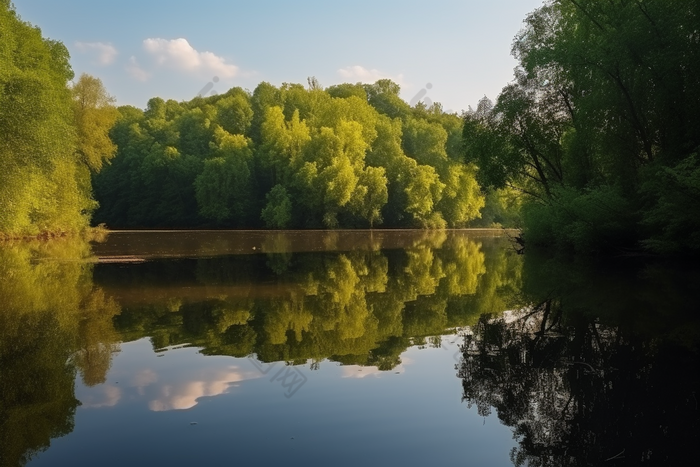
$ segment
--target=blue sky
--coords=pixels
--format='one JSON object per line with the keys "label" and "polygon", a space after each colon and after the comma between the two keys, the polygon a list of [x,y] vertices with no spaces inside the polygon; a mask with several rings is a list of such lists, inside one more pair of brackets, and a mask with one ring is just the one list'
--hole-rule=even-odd
{"label": "blue sky", "polygon": [[493,99],[511,79],[516,62],[510,55],[511,43],[528,12],[540,6],[543,0],[498,0],[368,1],[364,0],[325,2],[308,0],[206,1],[191,2],[135,0],[110,1],[80,0],[15,0],[15,7],[22,19],[40,27],[44,36],[61,41],[70,49],[75,76],[83,72],[99,77],[119,104],[129,104],[144,108],[149,98],[157,96],[179,100],[190,100],[209,82],[214,92],[223,92],[234,85],[252,90],[263,80],[279,86],[282,82],[305,83],[308,76],[315,76],[323,87],[344,82],[372,82],[380,78],[390,78],[402,85],[402,98],[409,101],[423,89],[428,100],[441,102],[446,110],[459,111],[475,105],[484,94]]}

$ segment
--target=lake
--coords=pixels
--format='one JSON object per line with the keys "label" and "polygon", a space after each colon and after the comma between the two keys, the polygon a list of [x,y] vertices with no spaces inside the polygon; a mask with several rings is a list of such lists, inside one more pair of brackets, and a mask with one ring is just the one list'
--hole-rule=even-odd
{"label": "lake", "polygon": [[637,465],[641,462],[683,465],[699,438],[698,365],[700,272],[693,264],[629,259],[603,264],[516,253],[507,236],[496,230],[429,231],[377,230],[373,231],[249,231],[113,232],[99,243],[67,239],[0,244],[0,466],[235,465],[479,465]]}

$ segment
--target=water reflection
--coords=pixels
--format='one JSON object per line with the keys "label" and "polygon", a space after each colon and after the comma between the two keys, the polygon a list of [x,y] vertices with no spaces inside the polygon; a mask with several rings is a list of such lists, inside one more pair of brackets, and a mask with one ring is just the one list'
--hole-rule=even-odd
{"label": "water reflection", "polygon": [[200,398],[207,396],[215,396],[227,392],[229,388],[239,382],[260,376],[253,373],[246,374],[237,367],[233,366],[224,370],[218,369],[207,369],[198,371],[194,374],[178,374],[174,381],[158,382],[157,377],[145,384],[140,384],[137,388],[141,394],[148,392],[151,399],[148,404],[149,408],[154,411],[179,410],[187,409],[195,406]]}
{"label": "water reflection", "polygon": [[122,389],[114,385],[101,385],[90,390],[78,395],[80,401],[80,405],[84,408],[93,408],[112,407],[118,404],[122,397]]}
{"label": "water reflection", "polygon": [[[444,232],[298,233],[228,237],[220,233],[164,235],[119,234],[103,244],[92,245],[77,239],[0,246],[0,426],[1,466],[19,466],[50,445],[51,439],[71,433],[77,406],[89,409],[116,407],[137,396],[156,412],[192,408],[201,397],[223,394],[241,382],[261,375],[239,368],[203,368],[197,372],[172,374],[156,366],[145,367],[116,381],[106,380],[119,343],[148,338],[153,348],[165,353],[174,346],[195,346],[207,355],[256,356],[261,362],[311,363],[316,370],[326,359],[342,363],[348,379],[404,370],[401,354],[412,345],[441,345],[434,337],[475,322],[482,311],[502,309],[518,287],[520,257],[509,252],[503,239]],[[76,375],[82,381],[76,397]]]}
{"label": "water reflection", "polygon": [[76,369],[87,386],[103,383],[119,338],[111,320],[119,311],[119,306],[92,283],[92,263],[85,261],[91,257],[89,244],[78,240],[58,240],[50,243],[41,242],[4,245],[0,250],[0,358],[0,445],[2,449],[1,462],[3,466],[21,465],[38,452],[48,447],[51,439],[73,431],[73,416],[79,403],[74,394],[74,382]]}
{"label": "water reflection", "polygon": [[[0,257],[0,467],[21,465],[56,439],[73,431],[76,411],[118,410],[135,403],[151,411],[175,413],[196,407],[204,398],[230,393],[241,396],[246,384],[271,376],[258,371],[260,366],[309,364],[311,370],[340,363],[339,376],[348,385],[415,376],[405,350],[412,346],[442,347],[442,335],[468,327],[458,367],[465,400],[484,416],[494,410],[503,423],[513,428],[520,445],[511,454],[515,465],[635,465],[643,461],[683,465],[698,438],[698,364],[700,277],[696,269],[658,264],[616,266],[560,262],[531,254],[516,256],[506,240],[461,232],[235,233],[117,234],[101,245],[72,240],[2,245]],[[257,358],[258,368],[247,360],[204,357],[198,354]],[[121,344],[128,367],[114,357]]]}
{"label": "water reflection", "polygon": [[697,271],[659,266],[641,268],[601,267],[540,259],[531,254],[525,262],[523,296],[532,306],[498,316],[483,316],[465,337],[459,375],[463,379],[464,399],[484,416],[495,408],[501,421],[512,428],[520,446],[510,454],[514,465],[545,466],[632,465],[686,465],[694,456],[694,449],[700,436],[697,393],[700,388],[698,348],[700,325],[697,314],[700,279]]}
{"label": "water reflection", "polygon": [[264,375],[254,369],[233,365],[220,359],[199,359],[195,348],[178,349],[169,358],[156,358],[165,356],[163,352],[153,355],[148,339],[141,339],[125,348],[125,364],[117,365],[110,373],[110,379],[107,383],[91,387],[83,385],[76,386],[76,396],[81,402],[81,408],[86,409],[112,407],[124,404],[136,404],[140,407],[146,407],[151,411],[158,412],[189,409],[197,405],[202,398],[216,396],[227,393],[242,382],[259,378]]}
{"label": "water reflection", "polygon": [[[455,232],[305,233],[275,233],[229,237],[223,234],[179,233],[182,244],[159,234],[119,234],[106,243],[93,245],[77,240],[2,245],[0,255],[0,466],[20,466],[56,438],[72,432],[77,407],[93,412],[137,403],[153,412],[190,410],[207,397],[240,392],[235,388],[269,376],[240,360],[203,358],[197,354],[255,358],[263,363],[309,364],[312,371],[332,362],[343,365],[339,373],[345,384],[364,383],[398,373],[408,378],[411,362],[403,355],[410,346],[441,347],[441,335],[468,327],[458,367],[465,400],[483,416],[494,410],[503,423],[513,428],[520,445],[511,454],[515,465],[635,465],[643,461],[682,465],[698,439],[698,364],[700,275],[695,269],[662,264],[621,266],[569,263],[528,255],[515,255],[504,238],[486,238]],[[128,369],[113,362],[123,342],[131,342],[121,354],[130,360]],[[154,358],[138,360],[145,350]]]}
{"label": "water reflection", "polygon": [[[426,343],[428,338],[474,322],[482,311],[502,307],[507,295],[517,288],[519,258],[504,247],[503,239],[478,240],[468,236],[436,232],[415,234],[409,245],[405,233],[400,236],[402,249],[388,249],[375,237],[358,250],[314,253],[281,251],[292,241],[279,234],[268,238],[264,253],[149,262],[137,265],[103,264],[95,272],[95,281],[119,301],[123,311],[114,321],[119,332],[127,340],[149,335],[157,349],[185,343],[203,348],[203,353],[241,357],[254,354],[263,362],[284,361],[301,363],[331,359],[345,364],[372,365],[388,371],[401,363],[400,354],[411,345]],[[338,232],[323,236],[327,244],[336,244]],[[487,271],[487,256],[492,269]]]}

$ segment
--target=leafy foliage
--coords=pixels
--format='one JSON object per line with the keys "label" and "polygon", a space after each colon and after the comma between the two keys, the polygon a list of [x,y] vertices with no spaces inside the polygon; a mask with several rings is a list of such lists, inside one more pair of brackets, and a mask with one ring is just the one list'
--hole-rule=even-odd
{"label": "leafy foliage", "polygon": [[261,214],[262,218],[265,222],[266,227],[270,228],[283,229],[290,225],[292,214],[292,204],[287,191],[282,185],[275,185],[272,189],[266,196],[267,203]]}
{"label": "leafy foliage", "polygon": [[115,154],[117,149],[109,137],[109,131],[115,123],[119,113],[112,104],[116,100],[108,95],[99,79],[82,73],[77,83],[71,87],[73,110],[78,139],[78,152],[82,158],[83,162],[95,171],[100,171],[105,161],[109,161]]}
{"label": "leafy foliage", "polygon": [[82,230],[89,225],[90,215],[97,205],[92,198],[89,169],[99,170],[103,162],[113,155],[115,149],[107,134],[116,112],[99,80],[83,75],[70,89],[68,83],[73,77],[67,49],[60,42],[43,38],[39,29],[21,20],[7,0],[0,2],[0,127],[0,230],[0,237],[18,237],[41,234],[54,235]]}
{"label": "leafy foliage", "polygon": [[[700,250],[696,240],[686,241],[682,237],[697,238],[698,226],[684,210],[693,196],[695,156],[700,145],[700,10],[697,2],[674,2],[673,7],[661,0],[601,2],[593,0],[550,0],[526,17],[524,29],[514,38],[513,53],[520,62],[515,81],[502,90],[495,105],[484,99],[476,111],[466,114],[463,135],[467,160],[479,166],[477,177],[482,186],[497,189],[510,187],[527,195],[529,204],[538,203],[543,206],[531,208],[525,223],[525,237],[527,241],[560,245],[584,251],[639,244],[656,251]],[[610,205],[621,217],[615,220],[611,216]]]}
{"label": "leafy foliage", "polygon": [[579,253],[590,253],[611,248],[613,246],[627,243],[630,233],[634,231],[634,219],[631,214],[630,204],[615,187],[602,187],[580,191],[570,187],[560,187],[555,190],[551,202],[546,204],[534,203],[528,205],[524,208],[523,217],[526,227],[527,240],[537,244],[545,244],[549,242],[560,245],[572,245]]}
{"label": "leafy foliage", "polygon": [[644,242],[651,248],[657,251],[668,252],[689,250],[694,251],[700,251],[700,167],[697,153],[691,155],[673,167],[653,166],[647,169],[650,173],[644,177],[645,181],[641,190],[642,194],[650,197],[654,202],[651,208],[645,213],[644,224],[650,227],[652,235]]}
{"label": "leafy foliage", "polygon": [[460,227],[479,217],[483,199],[475,179],[474,167],[460,162],[455,138],[462,132],[459,117],[442,113],[440,106],[412,108],[398,97],[399,85],[383,79],[373,85],[345,84],[323,90],[317,81],[310,79],[308,89],[298,84],[284,84],[279,88],[263,82],[250,94],[236,87],[224,94],[180,103],[153,98],[144,112],[132,107],[120,107],[120,116],[111,134],[119,153],[110,166],[94,177],[96,196],[101,204],[94,221],[121,227],[169,227],[211,225],[222,227],[320,228],[392,226],[397,227]]}

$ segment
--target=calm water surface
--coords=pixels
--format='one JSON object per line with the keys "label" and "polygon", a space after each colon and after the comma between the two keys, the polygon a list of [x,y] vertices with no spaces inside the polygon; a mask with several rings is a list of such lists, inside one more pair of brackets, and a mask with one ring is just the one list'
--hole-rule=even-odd
{"label": "calm water surface", "polygon": [[485,466],[536,465],[631,465],[687,461],[698,438],[698,271],[687,265],[648,264],[626,261],[613,267],[570,263],[514,253],[507,238],[493,231],[418,232],[414,231],[306,232],[114,232],[103,242],[60,241],[0,245],[0,466],[183,465],[466,465]]}

